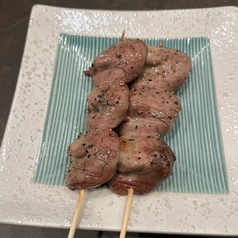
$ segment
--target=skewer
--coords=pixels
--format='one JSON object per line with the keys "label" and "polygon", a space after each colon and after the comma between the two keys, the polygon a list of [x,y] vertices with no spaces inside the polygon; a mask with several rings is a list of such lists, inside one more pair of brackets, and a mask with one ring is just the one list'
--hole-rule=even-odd
{"label": "skewer", "polygon": [[120,39],[120,42],[124,41],[125,34],[125,30],[124,30]]}
{"label": "skewer", "polygon": [[86,191],[85,189],[81,189],[79,195],[76,208],[74,214],[70,229],[69,231],[68,238],[73,238],[76,230],[78,226],[79,222],[79,216],[81,208],[84,198],[85,193]]}
{"label": "skewer", "polygon": [[122,225],[121,227],[120,238],[125,238],[127,228],[128,224],[129,216],[131,208],[133,195],[134,191],[131,187],[128,191],[128,194],[126,206],[123,219]]}

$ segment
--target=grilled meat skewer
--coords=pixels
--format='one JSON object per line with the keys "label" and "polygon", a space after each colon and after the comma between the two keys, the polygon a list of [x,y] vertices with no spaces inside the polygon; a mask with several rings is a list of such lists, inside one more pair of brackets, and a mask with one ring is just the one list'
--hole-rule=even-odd
{"label": "grilled meat skewer", "polygon": [[118,195],[128,195],[128,188],[132,188],[136,194],[145,194],[153,190],[160,185],[171,175],[173,168],[175,157],[171,149],[162,139],[154,135],[158,133],[162,137],[170,131],[176,118],[181,108],[179,101],[173,93],[185,82],[191,67],[191,62],[189,58],[185,53],[175,50],[171,50],[159,47],[149,47],[145,65],[142,74],[134,81],[130,84],[131,92],[131,99],[127,116],[118,128],[118,132],[120,136],[120,153],[117,172],[108,183],[110,190]]}
{"label": "grilled meat skewer", "polygon": [[[182,52],[158,47],[146,46],[141,40],[135,39],[133,40],[124,40],[111,46],[94,59],[92,66],[84,73],[92,77],[95,88],[88,96],[88,116],[86,120],[87,133],[71,144],[68,151],[71,161],[66,178],[67,184],[71,189],[95,187],[109,181],[109,186],[112,191],[122,195],[127,194],[128,188],[133,188],[136,194],[144,194],[156,188],[172,173],[175,157],[171,149],[160,137],[169,132],[181,108],[178,98],[173,93],[184,83],[191,68],[191,62],[187,55]],[[120,137],[113,131],[115,127]],[[127,84],[130,83],[130,92]]]}
{"label": "grilled meat skewer", "polygon": [[82,135],[68,147],[68,153],[71,162],[68,170],[66,174],[66,180],[67,186],[71,189],[84,189],[98,186],[108,181],[115,173],[117,169],[119,150],[119,137],[112,129],[119,125],[126,115],[129,105],[129,97],[130,95],[128,87],[124,82],[128,82],[135,79],[142,71],[147,52],[147,48],[143,42],[139,40],[127,40],[111,46],[107,50],[103,51],[101,55],[94,60],[94,65],[85,73],[93,77],[95,88],[88,96],[88,115],[86,121],[87,135]]}

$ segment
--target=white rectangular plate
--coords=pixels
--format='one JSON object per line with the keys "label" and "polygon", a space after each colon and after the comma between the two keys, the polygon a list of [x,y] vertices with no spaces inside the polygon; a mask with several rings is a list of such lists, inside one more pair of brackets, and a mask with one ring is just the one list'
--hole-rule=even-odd
{"label": "white rectangular plate", "polygon": [[[224,235],[234,235],[238,233],[238,160],[237,156],[238,128],[238,57],[238,11],[236,7],[167,11],[143,11],[137,12],[81,10],[68,9],[37,5],[32,10],[24,53],[15,95],[1,148],[0,167],[0,222],[4,223],[21,224],[39,226],[69,228],[78,196],[78,191],[73,192],[64,186],[52,186],[33,183],[33,178],[39,146],[43,132],[54,69],[54,62],[60,33],[94,36],[118,37],[125,28],[128,37],[149,38],[161,38],[206,36],[210,38],[218,110],[225,156],[229,188],[229,194],[223,195],[160,193],[153,193],[143,196],[134,196],[128,230],[140,232],[163,233],[180,233]],[[94,189],[87,192],[81,214],[80,228],[86,229],[109,230],[120,230],[125,205],[127,197],[119,197],[105,189]]]}

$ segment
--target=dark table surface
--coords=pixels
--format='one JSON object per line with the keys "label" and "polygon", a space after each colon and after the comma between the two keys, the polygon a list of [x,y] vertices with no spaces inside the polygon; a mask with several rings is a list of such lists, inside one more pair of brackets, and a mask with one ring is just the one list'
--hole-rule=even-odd
{"label": "dark table surface", "polygon": [[[1,144],[4,133],[10,109],[14,94],[22,57],[31,9],[34,4],[43,4],[63,7],[89,9],[118,10],[158,10],[179,9],[202,8],[225,6],[238,6],[238,0],[186,0],[182,1],[174,0],[139,0],[135,1],[129,0],[80,0],[76,1],[58,0],[23,0],[19,1],[13,0],[0,0],[0,113],[0,142]],[[68,231],[60,229],[53,229],[37,227],[28,227],[4,224],[0,224],[0,237],[9,238],[16,237],[21,238],[33,237],[37,238],[44,237],[67,237]],[[85,231],[77,230],[75,236],[76,237],[82,237],[95,238],[93,237],[110,238],[119,237],[119,233],[115,232],[95,231]],[[148,234],[132,233],[127,233],[127,237],[178,237],[178,235]]]}

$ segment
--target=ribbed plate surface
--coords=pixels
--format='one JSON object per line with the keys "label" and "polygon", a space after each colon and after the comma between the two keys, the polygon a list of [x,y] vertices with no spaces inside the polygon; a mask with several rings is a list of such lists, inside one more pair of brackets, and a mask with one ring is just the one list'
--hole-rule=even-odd
{"label": "ribbed plate surface", "polygon": [[[143,40],[150,45],[159,45],[162,41],[163,47],[181,50],[188,54],[192,61],[192,71],[189,76],[188,81],[176,93],[182,104],[182,110],[171,132],[165,137],[165,141],[169,144],[175,153],[177,158],[173,174],[159,189],[166,192],[199,193],[227,193],[228,189],[225,164],[223,156],[223,148],[218,115],[217,110],[211,59],[209,38],[203,37],[199,38],[161,39],[152,40],[148,39]],[[54,185],[65,185],[65,172],[67,169],[69,161],[66,154],[67,147],[77,136],[80,132],[85,133],[85,123],[87,104],[86,100],[88,94],[92,89],[91,79],[84,75],[83,71],[88,69],[95,57],[103,50],[113,43],[117,43],[119,39],[112,38],[77,36],[62,34],[60,38],[55,62],[55,66],[53,80],[44,130],[36,162],[35,182]]]}

